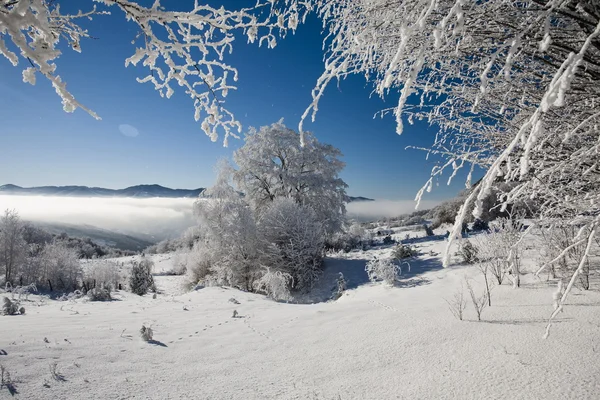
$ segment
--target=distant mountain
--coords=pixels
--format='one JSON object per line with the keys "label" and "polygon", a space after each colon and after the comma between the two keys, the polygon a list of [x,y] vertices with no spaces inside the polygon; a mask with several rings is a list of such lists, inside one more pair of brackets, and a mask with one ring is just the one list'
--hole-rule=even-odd
{"label": "distant mountain", "polygon": [[370,201],[376,201],[373,199],[360,196],[355,197],[351,196],[348,196],[349,202],[353,202]]}
{"label": "distant mountain", "polygon": [[[26,188],[11,184],[8,184],[0,186],[0,195],[27,195],[50,196],[75,197],[119,197],[142,198],[197,198],[205,188],[191,189],[174,189],[155,184],[147,184],[128,187],[124,189],[109,189],[96,187],[78,186],[46,186]],[[373,199],[358,196],[358,197],[349,196],[349,202],[362,201],[373,201]]]}
{"label": "distant mountain", "polygon": [[166,198],[196,198],[205,188],[191,189],[173,189],[154,184],[150,185],[140,185],[128,187],[124,189],[109,189],[96,187],[78,186],[47,186],[26,188],[10,184],[0,186],[0,195],[36,195],[51,196],[74,197],[118,197],[151,198],[155,197]]}

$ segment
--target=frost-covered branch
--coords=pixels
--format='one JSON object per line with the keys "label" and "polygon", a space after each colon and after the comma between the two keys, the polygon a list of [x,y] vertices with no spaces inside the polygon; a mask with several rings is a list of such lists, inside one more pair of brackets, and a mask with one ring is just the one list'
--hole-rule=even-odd
{"label": "frost-covered branch", "polygon": [[272,9],[272,0],[259,0],[253,7],[234,10],[211,7],[196,0],[189,11],[170,11],[157,0],[149,7],[143,6],[141,2],[130,0],[96,0],[105,10],[100,11],[88,0],[90,11],[73,14],[62,13],[60,1],[38,0],[17,0],[8,2],[0,2],[0,51],[15,67],[21,62],[32,65],[23,69],[23,81],[35,84],[37,71],[50,81],[62,100],[64,111],[72,112],[79,107],[98,119],[94,112],[77,101],[57,74],[55,61],[62,53],[59,47],[61,39],[65,40],[69,48],[81,52],[81,40],[89,37],[89,33],[78,25],[78,19],[89,18],[117,9],[122,12],[127,20],[136,25],[139,31],[133,42],[137,46],[133,55],[125,61],[125,66],[142,64],[150,73],[138,79],[140,83],[151,82],[162,97],[170,98],[179,87],[191,98],[194,106],[194,117],[212,141],[216,141],[222,132],[225,146],[230,135],[236,137],[241,131],[241,125],[230,110],[223,105],[229,91],[236,89],[235,83],[238,79],[238,71],[226,61],[226,56],[232,52],[234,40],[242,35],[251,43],[266,44],[270,49],[276,46],[278,38],[295,29],[305,15],[300,13],[294,4],[282,11]]}

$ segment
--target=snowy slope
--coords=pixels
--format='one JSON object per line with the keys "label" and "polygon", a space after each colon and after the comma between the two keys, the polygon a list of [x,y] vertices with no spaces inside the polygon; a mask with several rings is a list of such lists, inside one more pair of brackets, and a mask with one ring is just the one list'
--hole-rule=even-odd
{"label": "snowy slope", "polygon": [[[418,242],[422,255],[411,263],[411,271],[404,270],[406,278],[396,287],[367,283],[363,264],[372,257],[383,257],[391,248],[335,255],[328,260],[328,268],[314,297],[331,289],[339,269],[349,280],[351,289],[337,301],[308,304],[285,304],[228,288],[212,287],[185,293],[179,289],[184,277],[155,276],[162,293],[155,299],[119,291],[115,301],[104,303],[51,301],[31,295],[26,316],[0,317],[0,363],[10,371],[17,392],[14,398],[33,399],[338,399],[593,399],[600,393],[600,307],[599,291],[574,292],[566,309],[552,329],[549,339],[541,339],[552,308],[550,283],[527,276],[522,289],[512,289],[508,284],[494,288],[491,308],[484,310],[482,322],[477,322],[471,304],[466,311],[466,322],[454,319],[446,304],[466,275],[480,281],[477,268],[460,266],[441,270],[439,256],[444,240]],[[140,340],[138,332],[142,324],[151,324],[156,342],[151,345]],[[169,270],[169,256],[156,256],[158,270]],[[53,363],[62,378],[55,380],[50,373]],[[7,388],[1,388],[0,398],[10,398]],[[236,309],[241,318],[231,318]]]}

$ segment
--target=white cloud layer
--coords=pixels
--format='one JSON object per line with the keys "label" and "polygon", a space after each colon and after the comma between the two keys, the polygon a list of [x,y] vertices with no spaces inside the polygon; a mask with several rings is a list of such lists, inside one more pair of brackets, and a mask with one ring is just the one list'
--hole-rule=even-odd
{"label": "white cloud layer", "polygon": [[[347,212],[348,216],[362,221],[373,220],[385,217],[394,217],[415,211],[416,202],[412,200],[377,200],[373,201],[353,202],[347,205]],[[440,203],[440,201],[426,200],[422,200],[419,209],[423,210],[431,208]]]}
{"label": "white cloud layer", "polygon": [[23,220],[42,222],[72,224],[80,225],[85,224],[105,229],[126,232],[135,232],[162,236],[181,231],[193,224],[192,208],[195,198],[151,198],[147,199],[127,198],[95,198],[73,197],[27,196],[0,196],[0,211],[7,209],[16,209]]}
{"label": "white cloud layer", "polygon": [[[151,198],[147,199],[129,198],[100,198],[33,196],[0,196],[0,211],[7,209],[14,209],[18,211],[22,219],[31,221],[80,225],[90,225],[100,228],[128,233],[141,233],[164,237],[173,237],[195,223],[192,210],[195,198]],[[363,221],[396,216],[414,211],[416,202],[409,200],[377,200],[365,202],[354,202],[347,205],[348,216]],[[423,201],[419,209],[429,209],[439,203],[435,201]]]}

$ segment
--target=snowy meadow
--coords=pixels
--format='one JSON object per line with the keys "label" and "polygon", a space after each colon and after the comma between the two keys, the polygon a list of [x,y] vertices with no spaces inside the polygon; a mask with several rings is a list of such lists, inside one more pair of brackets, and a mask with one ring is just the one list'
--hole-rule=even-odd
{"label": "snowy meadow", "polygon": [[[457,255],[453,267],[443,269],[440,256],[446,241],[437,237],[427,238],[419,228],[395,229],[392,238],[413,245],[420,254],[408,259],[394,285],[369,281],[365,266],[370,260],[388,258],[395,246],[388,245],[327,255],[324,275],[315,288],[313,303],[285,303],[225,286],[185,288],[186,276],[164,275],[178,262],[176,254],[151,256],[157,294],[136,295],[123,290],[112,292],[113,301],[92,303],[87,297],[54,299],[36,294],[21,297],[26,315],[0,317],[0,361],[12,383],[0,392],[10,398],[8,387],[16,398],[55,399],[89,398],[90,392],[101,398],[300,399],[379,399],[386,398],[461,399],[502,398],[535,399],[594,398],[599,391],[598,337],[600,293],[596,290],[574,292],[547,339],[543,338],[557,282],[532,276],[537,248],[529,243],[521,288],[513,289],[508,281],[492,289],[492,306],[484,310],[480,322],[465,287],[465,276],[479,296],[485,288],[478,266],[463,264]],[[466,304],[462,321],[454,317],[447,302],[452,302],[462,285]],[[336,301],[329,300],[340,272],[347,278],[347,288]],[[154,338],[146,343],[138,333],[142,325],[152,328]],[[134,258],[112,260],[125,275]]]}

